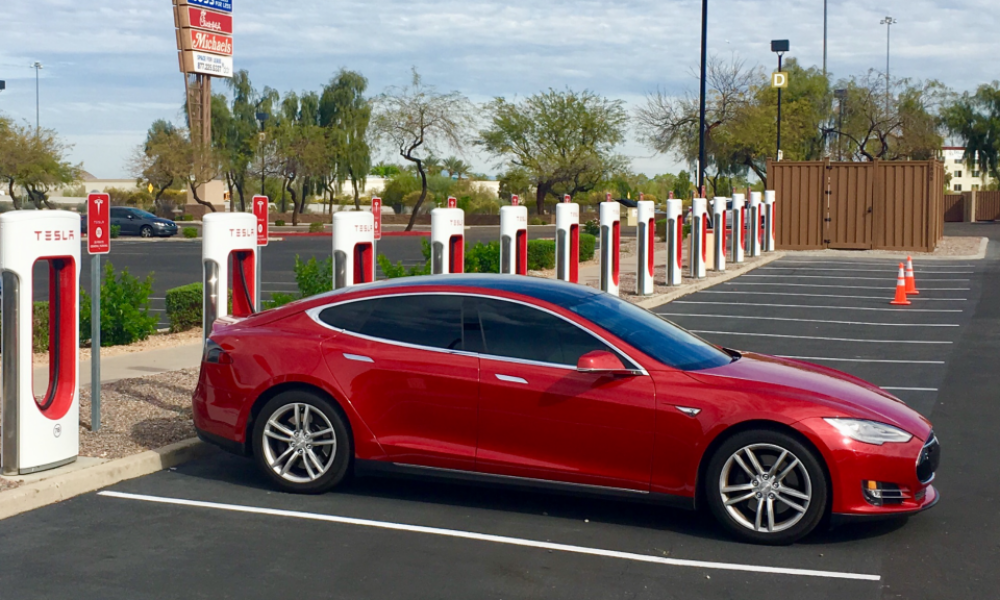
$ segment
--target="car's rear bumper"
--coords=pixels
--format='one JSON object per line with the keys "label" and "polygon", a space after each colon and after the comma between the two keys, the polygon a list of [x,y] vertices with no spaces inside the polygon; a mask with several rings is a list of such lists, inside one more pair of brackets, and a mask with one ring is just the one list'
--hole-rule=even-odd
{"label": "car's rear bumper", "polygon": [[196,432],[199,439],[205,442],[215,446],[230,453],[242,456],[250,456],[250,451],[246,444],[234,441],[208,432],[196,427]]}

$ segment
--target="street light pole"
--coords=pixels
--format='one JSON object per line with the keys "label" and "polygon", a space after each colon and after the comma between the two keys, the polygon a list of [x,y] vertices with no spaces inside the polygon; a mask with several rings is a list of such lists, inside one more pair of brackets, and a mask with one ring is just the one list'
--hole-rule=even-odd
{"label": "street light pole", "polygon": [[823,71],[824,79],[826,79],[827,75],[828,35],[828,0],[824,0],[823,5]]}
{"label": "street light pole", "polygon": [[887,16],[879,23],[887,26],[887,47],[886,70],[886,116],[888,117],[890,110],[890,85],[891,81],[890,76],[890,50],[891,26],[899,22],[890,16]]}
{"label": "street light pole", "polygon": [[706,94],[707,72],[707,36],[708,14],[708,0],[702,0],[702,16],[700,82],[700,107],[699,130],[699,143],[698,186],[698,194],[701,195],[704,184],[704,180],[706,156]]}
{"label": "street light pole", "polygon": [[40,135],[40,95],[39,72],[43,67],[41,63],[36,61],[30,67],[36,69],[36,136]]}
{"label": "street light pole", "polygon": [[[781,128],[782,114],[781,112],[783,87],[778,87],[777,122],[777,146],[775,158],[777,162],[781,160]],[[788,40],[772,40],[770,49],[778,55],[778,73],[782,73],[783,60],[783,54],[789,50],[790,46]]]}

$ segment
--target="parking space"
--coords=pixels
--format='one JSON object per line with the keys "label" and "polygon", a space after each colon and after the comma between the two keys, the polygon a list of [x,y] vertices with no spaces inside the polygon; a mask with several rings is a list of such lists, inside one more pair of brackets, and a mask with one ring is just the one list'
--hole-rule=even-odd
{"label": "parking space", "polygon": [[886,389],[930,418],[955,345],[969,322],[981,295],[980,271],[974,262],[929,261],[915,265],[915,275],[920,295],[911,297],[912,306],[891,306],[898,270],[898,261],[873,259],[842,260],[821,258],[788,257],[707,291],[680,299],[655,311],[718,345],[815,362],[853,374]]}

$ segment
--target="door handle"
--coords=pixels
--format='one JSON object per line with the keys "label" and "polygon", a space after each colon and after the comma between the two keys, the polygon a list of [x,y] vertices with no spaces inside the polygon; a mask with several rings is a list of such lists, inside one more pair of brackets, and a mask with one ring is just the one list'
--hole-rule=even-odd
{"label": "door handle", "polygon": [[366,356],[344,353],[343,355],[345,359],[356,362],[371,363],[376,362],[371,358]]}
{"label": "door handle", "polygon": [[499,374],[495,374],[496,378],[501,381],[512,383],[525,384],[529,383],[525,379],[518,377],[511,376]]}

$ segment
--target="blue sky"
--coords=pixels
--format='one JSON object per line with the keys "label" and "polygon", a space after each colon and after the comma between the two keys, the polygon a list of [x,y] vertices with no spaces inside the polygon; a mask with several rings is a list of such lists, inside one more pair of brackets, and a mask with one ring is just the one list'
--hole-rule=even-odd
{"label": "blue sky", "polygon": [[[700,1],[692,0],[567,1],[563,0],[392,0],[292,1],[234,0],[236,69],[249,69],[254,84],[284,91],[316,89],[342,66],[359,71],[369,78],[372,93],[407,82],[413,65],[428,83],[443,91],[458,90],[480,103],[494,96],[521,97],[548,88],[585,88],[626,101],[631,109],[656,88],[680,95],[698,84],[691,74],[699,58]],[[74,147],[70,157],[101,178],[128,176],[126,161],[152,121],[161,117],[179,122],[184,83],[178,69],[170,0],[105,0],[96,4],[69,0],[10,0],[0,10],[0,79],[7,80],[7,91],[0,93],[0,113],[33,123],[36,115],[33,61],[41,61],[41,124],[55,129]],[[899,20],[892,33],[892,75],[938,79],[960,91],[999,77],[991,67],[1000,47],[995,38],[1000,13],[989,0],[829,0],[829,69],[837,76],[863,73],[870,68],[885,69],[885,28],[878,23],[887,13]],[[770,39],[790,38],[792,54],[805,64],[820,64],[822,56],[822,0],[710,0],[710,53],[735,54],[771,69]],[[633,159],[634,170],[650,174],[682,168],[672,157],[655,154],[633,139],[621,149]],[[481,171],[495,172],[491,162],[474,154],[465,157]]]}

